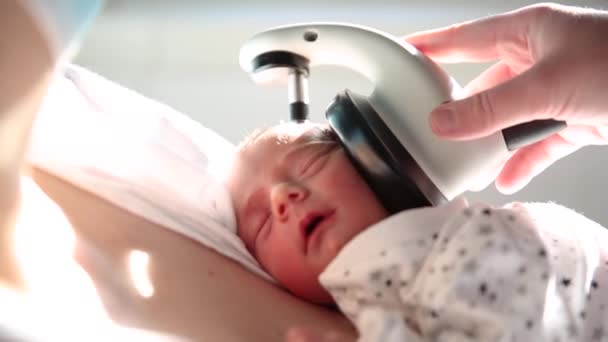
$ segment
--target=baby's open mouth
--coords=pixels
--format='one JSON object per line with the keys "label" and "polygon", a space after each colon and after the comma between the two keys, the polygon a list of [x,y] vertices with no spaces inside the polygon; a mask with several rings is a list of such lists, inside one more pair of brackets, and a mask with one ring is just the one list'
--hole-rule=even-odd
{"label": "baby's open mouth", "polygon": [[306,227],[305,232],[306,237],[308,238],[314,231],[323,220],[324,218],[324,216],[316,216],[310,221]]}
{"label": "baby's open mouth", "polygon": [[305,219],[301,221],[301,228],[303,235],[305,243],[305,248],[307,252],[313,240],[318,240],[317,236],[321,233],[320,232],[328,225],[325,224],[328,220],[334,213],[334,211],[330,211],[323,213],[312,213],[307,215]]}

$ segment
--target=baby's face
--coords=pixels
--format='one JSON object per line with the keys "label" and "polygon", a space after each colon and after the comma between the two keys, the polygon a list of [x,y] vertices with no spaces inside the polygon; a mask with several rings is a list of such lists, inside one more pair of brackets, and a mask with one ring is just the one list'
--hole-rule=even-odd
{"label": "baby's face", "polygon": [[318,276],[346,243],[365,228],[387,216],[386,212],[351,164],[342,149],[325,126],[309,123],[298,124],[287,123],[269,129],[241,148],[235,161],[228,183],[236,211],[238,224],[238,233],[248,249],[266,270],[296,296],[318,303],[332,303],[331,298],[318,282]]}

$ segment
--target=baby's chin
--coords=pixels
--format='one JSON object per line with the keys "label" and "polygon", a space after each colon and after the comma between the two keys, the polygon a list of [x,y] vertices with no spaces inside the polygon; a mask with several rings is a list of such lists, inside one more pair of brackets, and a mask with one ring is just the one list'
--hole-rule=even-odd
{"label": "baby's chin", "polygon": [[361,231],[350,231],[344,232],[336,230],[337,231],[330,233],[329,231],[324,237],[324,241],[322,242],[323,248],[324,268],[326,268],[333,259],[335,259],[343,248],[364,229],[359,230]]}
{"label": "baby's chin", "polygon": [[299,298],[309,302],[321,305],[332,305],[336,303],[333,298],[319,282],[319,276],[327,265],[326,264],[317,270],[310,270],[310,273],[302,273],[297,276],[291,276],[282,278],[275,276],[277,279],[287,291]]}
{"label": "baby's chin", "polygon": [[324,247],[322,259],[322,271],[324,271],[329,265],[338,255],[343,248],[347,243],[347,241],[337,240],[333,240],[327,243]]}

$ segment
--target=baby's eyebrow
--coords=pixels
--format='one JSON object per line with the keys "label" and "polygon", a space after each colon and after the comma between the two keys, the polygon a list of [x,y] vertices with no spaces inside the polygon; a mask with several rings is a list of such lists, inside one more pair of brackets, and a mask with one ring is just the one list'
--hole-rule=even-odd
{"label": "baby's eyebrow", "polygon": [[314,127],[309,130],[301,135],[293,141],[294,146],[295,145],[305,144],[311,142],[338,142],[337,137],[333,131],[328,127]]}
{"label": "baby's eyebrow", "polygon": [[321,127],[317,126],[306,131],[294,140],[289,143],[293,146],[290,149],[277,163],[285,167],[291,165],[300,158],[305,157],[311,153],[305,153],[305,151],[310,151],[310,147],[329,144],[334,145],[338,145],[338,139],[334,132],[328,127]]}

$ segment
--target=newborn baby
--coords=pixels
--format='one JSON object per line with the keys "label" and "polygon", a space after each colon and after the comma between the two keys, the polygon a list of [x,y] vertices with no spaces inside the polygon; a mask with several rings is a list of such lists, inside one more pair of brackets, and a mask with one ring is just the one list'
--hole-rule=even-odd
{"label": "newborn baby", "polygon": [[328,127],[306,123],[302,124],[283,124],[258,133],[241,145],[228,184],[232,196],[237,217],[238,233],[248,249],[270,275],[297,296],[321,304],[333,303],[332,297],[319,285],[318,276],[346,243],[363,230],[386,217],[387,213],[355,170]]}
{"label": "newborn baby", "polygon": [[480,205],[469,206],[462,199],[441,207],[406,210],[390,217],[356,171],[329,128],[323,125],[286,123],[258,132],[241,145],[228,181],[237,216],[238,233],[248,249],[267,272],[294,295],[319,304],[338,305],[357,327],[362,341],[539,341],[608,341],[608,290],[608,234],[601,226],[567,209],[551,204],[517,204],[498,209]]}

